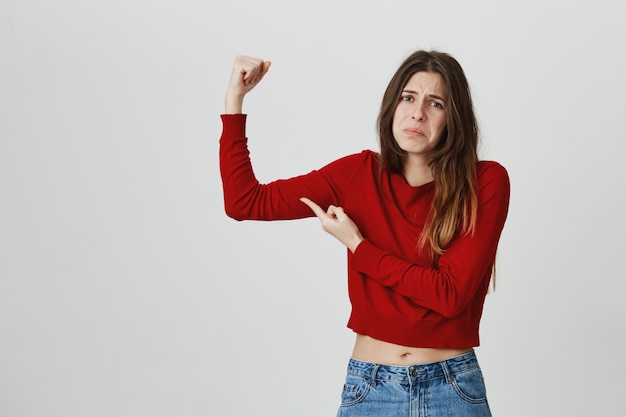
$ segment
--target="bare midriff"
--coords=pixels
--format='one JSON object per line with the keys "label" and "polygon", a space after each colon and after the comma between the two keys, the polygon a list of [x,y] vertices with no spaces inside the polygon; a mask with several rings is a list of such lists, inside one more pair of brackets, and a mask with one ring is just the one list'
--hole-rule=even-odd
{"label": "bare midriff", "polygon": [[407,366],[440,361],[464,354],[473,350],[472,348],[455,349],[451,348],[424,348],[408,347],[382,341],[363,335],[357,334],[354,349],[352,354],[352,358],[362,361],[380,364],[398,366]]}

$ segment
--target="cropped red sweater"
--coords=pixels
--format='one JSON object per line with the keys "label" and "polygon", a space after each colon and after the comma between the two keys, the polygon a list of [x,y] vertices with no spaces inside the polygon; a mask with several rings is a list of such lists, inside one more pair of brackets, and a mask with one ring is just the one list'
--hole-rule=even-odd
{"label": "cropped red sweater", "polygon": [[506,170],[496,162],[482,161],[478,164],[479,207],[475,232],[472,236],[460,235],[454,239],[434,267],[426,252],[418,250],[417,243],[429,213],[434,195],[434,181],[415,188],[408,185],[402,175],[385,172],[380,182],[378,155],[368,150],[336,160],[322,168],[304,175],[263,184],[257,181],[250,161],[245,132],[246,115],[222,115],[223,130],[220,142],[220,162],[226,214],[237,220],[280,220],[313,217],[313,212],[298,199],[306,196],[324,208],[332,205],[341,206],[358,227],[365,239],[353,254],[348,250],[348,285],[352,311],[347,325],[355,332],[388,342],[411,347],[452,348],[469,348],[479,345],[479,325],[500,235],[507,215],[509,199],[509,180]]}

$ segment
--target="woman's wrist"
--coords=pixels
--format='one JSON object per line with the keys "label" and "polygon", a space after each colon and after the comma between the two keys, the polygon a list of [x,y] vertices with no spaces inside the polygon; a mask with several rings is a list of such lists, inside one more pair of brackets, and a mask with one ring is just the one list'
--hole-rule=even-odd
{"label": "woman's wrist", "polygon": [[362,236],[358,236],[358,237],[352,240],[348,246],[348,249],[353,253],[355,252],[358,246],[362,243],[364,239]]}
{"label": "woman's wrist", "polygon": [[235,94],[227,93],[225,97],[225,114],[241,114],[242,112],[243,102],[244,96]]}

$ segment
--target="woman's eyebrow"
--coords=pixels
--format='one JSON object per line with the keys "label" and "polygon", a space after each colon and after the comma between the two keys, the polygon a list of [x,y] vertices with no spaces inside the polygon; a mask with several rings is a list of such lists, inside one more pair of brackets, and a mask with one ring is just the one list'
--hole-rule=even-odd
{"label": "woman's eyebrow", "polygon": [[[445,102],[447,101],[443,98],[435,94],[430,94],[426,97],[437,99]],[[413,90],[411,90],[405,89],[401,91],[404,93],[419,95],[417,94],[419,93]]]}

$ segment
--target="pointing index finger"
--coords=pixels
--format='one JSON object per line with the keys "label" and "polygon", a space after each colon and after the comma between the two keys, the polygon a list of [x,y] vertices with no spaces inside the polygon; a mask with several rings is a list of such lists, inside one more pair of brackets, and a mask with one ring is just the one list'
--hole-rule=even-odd
{"label": "pointing index finger", "polygon": [[325,212],[321,207],[309,199],[305,197],[302,197],[301,199],[300,197],[300,201],[307,205],[313,211],[317,217],[324,216]]}

